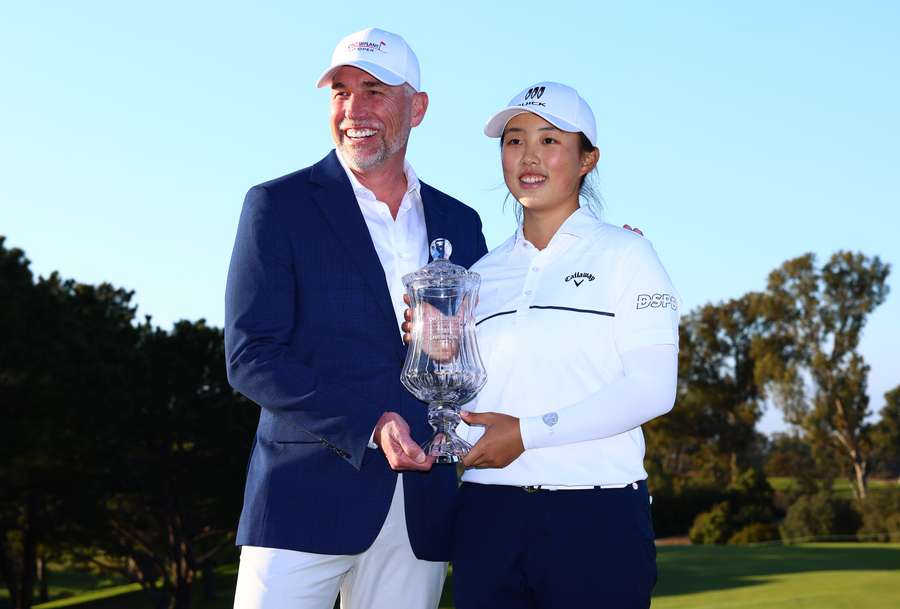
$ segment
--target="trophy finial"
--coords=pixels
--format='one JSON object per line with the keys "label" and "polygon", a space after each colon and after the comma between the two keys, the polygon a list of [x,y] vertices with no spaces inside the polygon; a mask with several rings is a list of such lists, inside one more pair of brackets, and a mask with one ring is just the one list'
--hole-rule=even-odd
{"label": "trophy finial", "polygon": [[434,261],[441,260],[449,260],[452,253],[452,245],[450,241],[444,238],[435,238],[430,245],[430,252],[431,256]]}

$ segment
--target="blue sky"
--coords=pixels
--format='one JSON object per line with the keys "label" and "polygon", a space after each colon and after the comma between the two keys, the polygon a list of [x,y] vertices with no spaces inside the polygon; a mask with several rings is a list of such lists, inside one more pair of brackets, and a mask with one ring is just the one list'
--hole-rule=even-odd
{"label": "blue sky", "polygon": [[[489,246],[497,245],[515,228],[511,207],[505,211],[497,143],[480,134],[485,119],[522,88],[544,79],[574,85],[595,110],[601,154],[598,181],[608,222],[636,224],[646,230],[689,308],[763,288],[767,273],[787,259],[812,250],[823,260],[838,249],[858,250],[893,264],[892,293],[868,324],[861,351],[871,365],[872,410],[881,408],[884,392],[900,384],[900,210],[900,4],[892,2],[596,2],[316,3],[316,9],[297,2],[236,3],[19,2],[5,8],[0,24],[0,234],[27,252],[37,273],[59,272],[86,282],[108,281],[135,290],[141,312],[167,328],[174,320],[202,318],[221,326],[224,279],[243,195],[251,185],[313,163],[330,150],[327,93],[313,86],[339,38],[371,24],[402,34],[416,51],[431,104],[424,123],[412,133],[409,156],[421,178],[471,204],[482,214]],[[779,429],[779,415],[769,412],[761,428]]]}

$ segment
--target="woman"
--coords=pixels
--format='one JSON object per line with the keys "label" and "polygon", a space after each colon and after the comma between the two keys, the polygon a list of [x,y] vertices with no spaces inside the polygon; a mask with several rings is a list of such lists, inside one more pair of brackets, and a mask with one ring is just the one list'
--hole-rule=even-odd
{"label": "woman", "polygon": [[590,207],[579,205],[585,180],[599,160],[593,111],[572,87],[544,81],[522,91],[486,123],[485,134],[500,138],[503,175],[510,192],[521,206],[522,221],[516,233],[472,267],[483,278],[477,314],[479,344],[489,381],[464,415],[473,449],[466,458],[456,519],[453,557],[455,598],[457,608],[647,607],[656,577],[654,540],[643,459],[644,443],[640,425],[672,409],[676,387],[679,297],[649,242],[633,232],[603,223]]}

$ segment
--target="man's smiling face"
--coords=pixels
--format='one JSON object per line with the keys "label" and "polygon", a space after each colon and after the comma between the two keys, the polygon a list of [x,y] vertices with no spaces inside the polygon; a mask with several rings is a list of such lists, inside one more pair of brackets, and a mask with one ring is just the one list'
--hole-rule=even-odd
{"label": "man's smiling face", "polygon": [[417,94],[408,85],[388,86],[370,74],[356,67],[345,66],[336,71],[332,79],[331,112],[331,126],[333,139],[345,162],[355,171],[362,173],[380,166],[397,155],[404,156],[411,127],[421,122],[421,116],[416,116],[415,102]]}

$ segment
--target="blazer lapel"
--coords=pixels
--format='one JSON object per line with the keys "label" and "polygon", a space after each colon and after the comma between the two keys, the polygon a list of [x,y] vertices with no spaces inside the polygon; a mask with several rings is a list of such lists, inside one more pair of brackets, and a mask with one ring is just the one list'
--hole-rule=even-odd
{"label": "blazer lapel", "polygon": [[[430,245],[433,240],[437,238],[449,238],[447,214],[442,201],[436,195],[431,187],[425,184],[420,182],[420,192],[422,199],[427,235],[429,255],[430,261]],[[453,245],[451,238],[451,248]]]}
{"label": "blazer lapel", "polygon": [[343,169],[336,157],[336,153],[332,151],[327,157],[315,165],[311,179],[323,187],[312,195],[314,200],[341,241],[348,255],[359,267],[376,301],[384,314],[391,320],[395,320],[395,314],[391,301],[383,269],[367,226],[357,203],[355,195]]}

